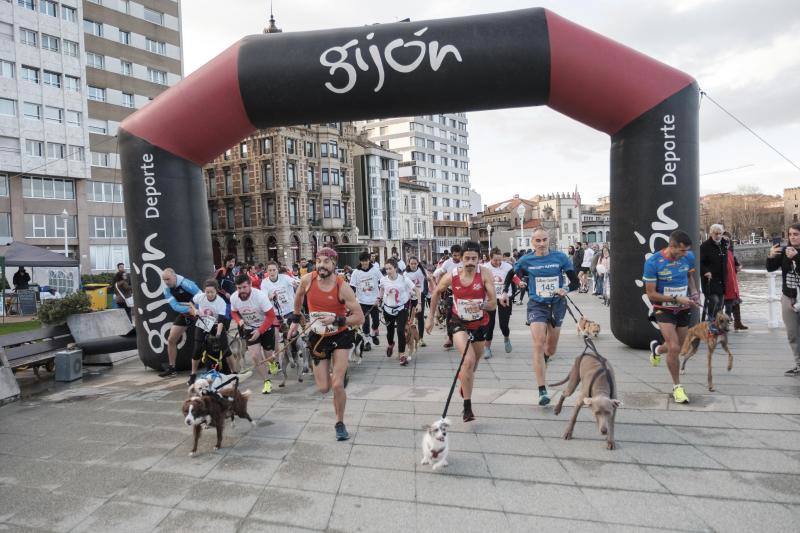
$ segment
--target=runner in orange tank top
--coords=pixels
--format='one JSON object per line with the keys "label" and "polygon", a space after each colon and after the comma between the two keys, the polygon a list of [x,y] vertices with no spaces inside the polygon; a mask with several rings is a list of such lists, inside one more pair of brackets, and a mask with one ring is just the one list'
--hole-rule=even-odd
{"label": "runner in orange tank top", "polygon": [[[337,440],[347,440],[349,436],[343,421],[346,402],[345,385],[349,351],[353,346],[355,336],[352,328],[356,328],[364,322],[364,315],[351,288],[344,280],[335,274],[337,255],[335,250],[326,247],[318,251],[316,261],[316,270],[303,276],[295,296],[294,307],[294,321],[289,333],[289,338],[293,337],[297,330],[304,301],[306,300],[309,312],[309,345],[312,350],[314,376],[319,392],[326,393],[333,388],[333,400],[337,421],[335,427]],[[331,358],[333,362],[333,374],[331,378],[330,365]]]}
{"label": "runner in orange tank top", "polygon": [[453,302],[452,315],[448,321],[448,333],[452,333],[454,344],[462,355],[471,334],[473,340],[466,353],[460,374],[461,392],[464,402],[463,419],[465,423],[475,419],[471,406],[471,396],[474,380],[474,374],[483,352],[489,318],[487,312],[495,310],[497,302],[495,287],[490,270],[478,268],[480,247],[478,243],[471,241],[464,243],[461,267],[445,273],[432,295],[431,302],[431,314],[426,321],[426,331],[431,334],[441,295],[451,286],[453,291]]}

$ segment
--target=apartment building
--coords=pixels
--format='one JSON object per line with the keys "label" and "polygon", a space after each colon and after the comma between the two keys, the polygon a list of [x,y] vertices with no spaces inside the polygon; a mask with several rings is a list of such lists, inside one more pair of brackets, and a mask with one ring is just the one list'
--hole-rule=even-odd
{"label": "apartment building", "polygon": [[251,262],[279,261],[290,264],[304,257],[314,257],[319,246],[356,242],[355,224],[354,177],[352,157],[356,130],[351,123],[329,123],[260,130],[225,152],[204,168],[211,221],[214,262],[219,266],[226,254],[233,254],[240,260]]}
{"label": "apartment building", "polygon": [[403,245],[402,246],[402,254],[405,259],[413,255],[422,260],[430,262],[434,259],[435,240],[433,238],[433,221],[431,213],[431,196],[430,189],[415,182],[409,178],[400,178],[400,191],[401,195],[400,212],[400,221]]}
{"label": "apartment building", "polygon": [[182,55],[179,0],[0,0],[0,242],[20,241],[63,252],[66,231],[68,256],[80,259],[82,272],[114,270],[116,262],[129,263],[116,135],[120,121],[182,78]]}
{"label": "apartment building", "polygon": [[431,207],[434,227],[438,235],[437,252],[455,243],[461,244],[468,239],[468,222],[470,214],[470,186],[468,120],[464,113],[443,114],[370,120],[358,123],[370,140],[387,149],[400,153],[404,157],[400,169],[400,177],[412,177],[417,183],[430,188],[433,202]]}

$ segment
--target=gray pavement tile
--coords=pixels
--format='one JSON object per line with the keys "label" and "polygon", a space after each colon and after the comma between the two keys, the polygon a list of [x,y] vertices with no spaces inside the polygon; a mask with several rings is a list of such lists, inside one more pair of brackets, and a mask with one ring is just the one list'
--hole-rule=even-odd
{"label": "gray pavement tile", "polygon": [[[561,438],[565,432],[571,411],[562,412],[560,419],[553,417],[551,411],[551,416],[546,420],[537,420],[532,425],[541,437]],[[583,409],[582,414],[575,426],[573,432],[573,437],[577,439],[585,439],[600,440],[602,436],[598,432],[596,423],[593,421],[590,422],[588,418],[584,421],[579,420],[585,416],[590,416],[588,409]],[[616,425],[614,429],[618,430],[621,425]]]}
{"label": "gray pavement tile", "polygon": [[[312,441],[326,443],[336,442],[335,437],[335,431],[334,426],[335,422],[331,421],[330,424],[308,423],[297,438],[300,441]],[[349,424],[347,420],[345,423],[352,437],[352,433],[354,433],[359,426],[356,424]]]}
{"label": "gray pavement tile", "polygon": [[758,430],[744,430],[744,433],[770,448],[775,449],[796,451],[800,451],[800,430],[796,431],[759,430]]}
{"label": "gray pavement tile", "polygon": [[203,513],[198,513],[193,511],[177,510],[172,510],[167,517],[160,522],[154,532],[159,533],[183,533],[187,531],[194,533],[235,533],[238,529],[241,523],[241,519],[232,516],[210,512],[206,509]]}
{"label": "gray pavement tile", "polygon": [[7,455],[0,455],[0,483],[24,486],[49,491],[60,486],[76,473],[80,466],[72,464],[53,461],[45,461]]}
{"label": "gray pavement tile", "polygon": [[451,531],[456,527],[460,533],[466,533],[470,532],[483,533],[490,531],[506,531],[509,527],[509,522],[507,517],[504,513],[473,509],[463,509],[418,503],[417,508],[417,524],[422,526],[426,531]]}
{"label": "gray pavement tile", "polygon": [[129,485],[140,476],[142,472],[130,469],[98,465],[89,465],[76,470],[56,491],[62,493],[105,498],[111,497]]}
{"label": "gray pavement tile", "polygon": [[316,409],[291,407],[283,404],[274,405],[266,414],[268,420],[275,420],[299,422],[308,422],[316,412]]}
{"label": "gray pavement tile", "polygon": [[125,444],[139,437],[142,431],[141,427],[135,426],[123,426],[106,424],[83,424],[80,429],[82,438],[88,441],[106,442],[120,444]]}
{"label": "gray pavement tile", "polygon": [[351,450],[348,459],[348,465],[376,468],[397,470],[414,471],[416,463],[421,460],[421,451],[410,448],[405,448],[385,446],[360,445],[355,444]]}
{"label": "gray pavement tile", "polygon": [[750,448],[761,447],[763,443],[740,429],[713,428],[689,427],[673,428],[686,442],[695,445],[722,446]]}
{"label": "gray pavement tile", "polygon": [[260,495],[263,487],[258,485],[253,485],[240,482],[233,483],[224,481],[206,479],[201,482],[192,484],[182,500],[178,504],[178,508],[198,512],[204,512],[210,508],[219,513],[240,517],[247,516]]}
{"label": "gray pavement tile", "polygon": [[573,459],[562,459],[561,464],[569,473],[577,486],[591,486],[603,488],[613,488],[642,491],[661,492],[666,492],[663,486],[650,475],[643,467],[633,464],[609,463],[603,463],[596,461]]}
{"label": "gray pavement tile", "polygon": [[[178,445],[191,435],[191,430],[185,426],[181,427],[175,424],[176,429],[160,428],[153,429],[141,432],[138,436],[130,440],[127,444],[133,446],[145,446],[149,447],[171,449]],[[226,432],[231,429],[229,424],[226,424]]]}
{"label": "gray pavement tile", "polygon": [[327,531],[332,533],[341,532],[368,532],[379,531],[383,533],[418,531],[419,529],[416,519],[416,504],[407,502],[372,499],[361,497],[338,495],[334,504]]}
{"label": "gray pavement tile", "polygon": [[570,440],[565,440],[562,438],[543,438],[545,443],[551,451],[551,455],[560,458],[571,458],[613,462],[630,463],[636,462],[634,458],[625,451],[633,443],[619,443],[618,441],[614,450],[608,450],[605,441],[595,440],[585,440],[574,438]]}
{"label": "gray pavement tile", "polygon": [[379,498],[390,500],[397,500],[415,502],[415,481],[413,472],[367,468],[348,466],[345,470],[338,493],[356,496]]}
{"label": "gray pavement tile", "polygon": [[[294,526],[318,530],[325,529],[328,525],[335,499],[335,495],[305,490],[300,491],[275,487],[267,487],[255,503],[248,518],[259,520],[285,526]],[[267,529],[261,524],[256,523],[252,525],[246,520],[241,529],[245,531],[263,531]],[[269,531],[274,531],[273,527],[269,525]]]}
{"label": "gray pavement tile", "polygon": [[311,461],[325,464],[340,465],[346,465],[349,457],[352,446],[351,441],[339,442],[332,439],[330,433],[326,442],[296,441],[290,452],[286,457],[286,461]]}
{"label": "gray pavement tile", "polygon": [[98,464],[128,468],[139,470],[146,470],[156,464],[168,454],[170,450],[163,448],[155,448],[127,445],[116,449],[98,460]]}
{"label": "gray pavement tile", "polygon": [[319,491],[323,492],[336,493],[340,485],[345,468],[341,466],[336,466],[320,464],[313,461],[296,461],[286,461],[282,463],[269,483],[270,486]]}
{"label": "gray pavement tile", "polygon": [[782,476],[775,474],[758,474],[717,470],[707,470],[695,469],[690,472],[682,468],[668,468],[651,466],[645,469],[671,492],[677,495],[706,496],[711,498],[751,500],[773,502],[777,501],[794,503],[800,500],[800,494],[794,492],[800,485],[800,476]]}
{"label": "gray pavement tile", "polygon": [[162,472],[145,472],[117,494],[116,499],[166,507],[173,507],[179,503],[193,485],[203,482],[194,477]]}
{"label": "gray pavement tile", "polygon": [[496,490],[506,512],[510,513],[590,520],[596,519],[596,512],[585,495],[581,492],[579,488],[553,484],[496,480]]}
{"label": "gray pavement tile", "polygon": [[579,531],[582,533],[610,533],[611,531],[618,532],[619,530],[617,526],[611,527],[605,523],[598,522],[539,516],[508,514],[507,515],[511,532],[528,533],[532,531]]}
{"label": "gray pavement tile", "polygon": [[797,516],[787,507],[779,504],[759,502],[723,501],[706,498],[688,497],[680,497],[679,501],[688,509],[703,519],[709,526],[718,531],[744,531],[748,530],[769,531],[784,531],[788,532],[797,531]]}
{"label": "gray pavement tile", "polygon": [[666,466],[674,466],[698,468],[723,468],[722,464],[716,461],[696,448],[690,445],[647,443],[624,443],[624,452],[628,454],[641,464]]}
{"label": "gray pavement tile", "polygon": [[657,493],[638,492],[582,488],[582,490],[597,511],[599,519],[603,521],[636,526],[644,526],[667,529],[704,530],[708,528],[701,518],[687,509],[685,505],[674,496]]}
{"label": "gray pavement tile", "polygon": [[215,451],[212,450],[213,444],[207,437],[205,440],[205,446],[203,446],[203,438],[201,437],[197,455],[193,457],[189,457],[189,453],[190,447],[183,449],[176,448],[157,463],[151,467],[151,471],[167,472],[187,475],[200,478],[206,476],[224,456],[223,450]]}
{"label": "gray pavement tile", "polygon": [[295,441],[287,439],[253,438],[249,437],[243,437],[229,450],[228,455],[242,455],[247,456],[282,460],[290,451],[293,446]]}
{"label": "gray pavement tile", "polygon": [[[448,431],[449,445],[451,451],[464,451],[468,452],[481,453],[482,449],[478,437],[478,433],[466,432],[458,432]],[[414,439],[415,447],[421,449],[421,443],[426,431],[420,430],[415,431]],[[455,425],[461,425],[462,423],[459,419]]]}
{"label": "gray pavement tile", "polygon": [[239,482],[257,485],[266,485],[269,481],[281,463],[281,460],[259,458],[234,455],[226,455],[208,474],[205,479],[210,479],[233,482]]}
{"label": "gray pavement tile", "polygon": [[502,510],[502,503],[492,480],[488,479],[456,476],[449,475],[446,467],[434,473],[422,473],[418,471],[415,477],[417,503],[423,503],[465,507],[469,509],[479,509]]}
{"label": "gray pavement tile", "polygon": [[538,436],[537,423],[530,420],[489,418],[482,416],[479,406],[474,406],[473,410],[478,418],[474,422],[470,423],[470,429],[477,433],[486,434],[525,436]]}
{"label": "gray pavement tile", "polygon": [[[459,475],[477,477],[492,477],[488,469],[484,454],[461,451],[455,451],[451,450],[448,459],[449,466],[446,468],[448,475]],[[421,456],[422,454],[421,449],[417,451],[420,457],[416,468],[418,472],[431,472],[431,465],[421,465]]]}
{"label": "gray pavement tile", "polygon": [[369,427],[396,428],[399,429],[416,429],[419,427],[416,422],[414,414],[388,413],[365,412],[359,423],[360,428]]}
{"label": "gray pavement tile", "polygon": [[742,416],[736,413],[715,413],[700,411],[651,411],[653,418],[657,424],[675,426],[692,426],[708,428],[728,428],[732,426],[731,422],[725,418],[729,416],[737,417]]}
{"label": "gray pavement tile", "polygon": [[800,398],[790,397],[770,397],[748,396],[736,396],[734,399],[737,412],[743,412],[777,414],[800,414]]}
{"label": "gray pavement tile", "polygon": [[0,485],[0,502],[4,502],[0,510],[0,521],[17,526],[21,526],[58,531],[69,531],[104,503],[102,499],[62,494],[55,494],[41,490],[18,486]]}
{"label": "gray pavement tile", "polygon": [[269,419],[269,415],[266,416],[267,420],[262,419],[258,422],[256,427],[252,428],[249,433],[250,437],[276,438],[295,439],[299,436],[306,424],[305,422],[274,420]]}
{"label": "gray pavement tile", "polygon": [[520,455],[541,456],[548,457],[554,454],[542,438],[537,436],[514,436],[487,434],[477,434],[477,438],[481,446],[481,450],[488,454],[496,453]]}
{"label": "gray pavement tile", "polygon": [[739,472],[736,475],[746,480],[759,490],[764,491],[770,494],[773,501],[783,502],[787,502],[795,504],[800,503],[800,476],[796,475],[788,475]]}
{"label": "gray pavement tile", "polygon": [[704,446],[700,446],[699,449],[729,469],[747,471],[767,472],[800,474],[800,461],[789,454],[780,451],[761,448],[757,449],[731,448]]}
{"label": "gray pavement tile", "polygon": [[406,414],[415,412],[415,402],[404,401],[400,400],[389,401],[377,400],[367,400],[365,403],[364,412],[398,413]]}
{"label": "gray pavement tile", "polygon": [[497,454],[487,454],[487,459],[491,475],[495,478],[526,481],[540,481],[567,484],[572,484],[572,479],[557,459],[551,458],[514,456]]}
{"label": "gray pavement tile", "polygon": [[[626,424],[621,424],[617,423],[615,426],[615,439],[618,441],[643,442],[671,443],[678,444],[686,443],[686,440],[681,436],[680,432],[670,431],[669,427],[664,427],[652,425]],[[595,433],[597,431],[595,425]]]}
{"label": "gray pavement tile", "polygon": [[76,532],[130,532],[149,531],[169,514],[170,509],[153,505],[146,505],[128,502],[112,501],[104,504],[84,520],[72,531]]}
{"label": "gray pavement tile", "polygon": [[363,430],[359,429],[355,437],[355,444],[379,445],[408,447],[415,448],[415,432],[411,429],[373,428]]}

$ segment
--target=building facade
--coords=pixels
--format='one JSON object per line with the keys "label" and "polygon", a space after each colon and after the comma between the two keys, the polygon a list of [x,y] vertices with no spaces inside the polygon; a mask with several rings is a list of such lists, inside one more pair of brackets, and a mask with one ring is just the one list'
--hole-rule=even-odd
{"label": "building facade", "polygon": [[433,221],[431,213],[431,193],[428,187],[420,185],[409,178],[401,178],[400,183],[401,198],[400,209],[402,240],[402,257],[406,259],[411,256],[417,256],[419,260],[430,262],[434,259],[435,242],[433,238]]}
{"label": "building facade", "polygon": [[795,187],[793,188],[785,188],[783,196],[784,217],[784,228],[787,228],[791,224],[800,222],[800,187]]}
{"label": "building facade", "polygon": [[0,241],[16,240],[63,252],[66,229],[68,255],[80,259],[82,273],[113,270],[117,262],[129,263],[116,135],[120,121],[182,78],[182,51],[179,2],[175,0],[18,0],[0,2]]}
{"label": "building facade", "polygon": [[240,261],[257,262],[276,260],[290,264],[304,257],[313,257],[319,247],[331,244],[356,242],[355,224],[354,177],[352,158],[356,127],[348,123],[330,123],[260,130],[233,147],[204,167],[212,230],[212,247],[215,265],[220,265],[225,254],[234,254]]}
{"label": "building facade", "polygon": [[[370,139],[385,148],[400,153],[403,158],[400,169],[400,177],[412,177],[420,184],[430,188],[433,204],[431,208],[434,228],[437,233],[437,253],[454,244],[461,244],[468,239],[468,224],[470,213],[470,183],[468,121],[464,113],[443,114],[370,120],[359,124]],[[444,242],[452,242],[445,247]]]}
{"label": "building facade", "polygon": [[555,240],[557,250],[566,251],[568,247],[581,239],[582,232],[581,227],[581,215],[580,196],[576,193],[556,193],[544,195],[538,195],[531,199],[538,204],[540,211],[548,210],[557,223]]}
{"label": "building facade", "polygon": [[598,206],[592,205],[581,205],[581,241],[592,243],[606,243],[610,241],[610,215],[598,212]]}

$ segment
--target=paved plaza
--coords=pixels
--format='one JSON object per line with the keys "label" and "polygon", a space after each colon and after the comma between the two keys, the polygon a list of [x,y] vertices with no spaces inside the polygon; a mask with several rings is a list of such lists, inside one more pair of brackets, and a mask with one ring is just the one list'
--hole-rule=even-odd
{"label": "paved plaza", "polygon": [[[624,406],[617,412],[617,450],[607,451],[588,410],[582,412],[572,442],[561,439],[571,407],[556,418],[551,407],[538,408],[530,358],[531,339],[523,323],[523,307],[515,306],[512,319],[514,352],[506,355],[498,342],[494,358],[479,366],[473,403],[477,421],[466,425],[460,422],[461,402],[457,395],[451,407],[450,466],[437,474],[420,464],[421,427],[439,417],[460,354],[441,350],[443,335],[439,331],[408,368],[374,350],[351,373],[346,421],[352,440],[335,442],[331,399],[314,391],[311,380],[250,398],[250,412],[257,420],[256,428],[242,422],[227,427],[223,449],[213,452],[214,432],[204,432],[197,457],[189,458],[190,430],[182,425],[181,404],[186,395],[185,374],[164,382],[134,359],[76,382],[39,391],[22,375],[24,400],[0,408],[0,531],[304,531],[638,531],[652,529],[704,531],[797,531],[800,523],[800,380],[782,376],[791,363],[784,332],[753,323],[751,331],[731,334],[731,347],[736,357],[733,372],[725,373],[723,356],[714,358],[716,393],[706,392],[704,354],[691,361],[683,381],[692,404],[678,406],[669,400],[671,388],[666,367],[651,368],[647,352],[628,349],[615,341],[608,331],[608,310],[587,294],[575,299],[585,312],[604,326],[597,346],[613,363]],[[550,382],[562,378],[582,346],[568,315],[560,350],[549,369]],[[257,392],[254,378],[245,385]]]}

